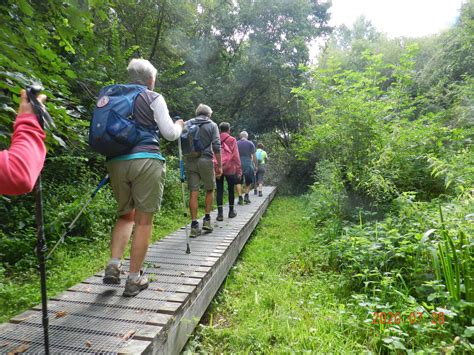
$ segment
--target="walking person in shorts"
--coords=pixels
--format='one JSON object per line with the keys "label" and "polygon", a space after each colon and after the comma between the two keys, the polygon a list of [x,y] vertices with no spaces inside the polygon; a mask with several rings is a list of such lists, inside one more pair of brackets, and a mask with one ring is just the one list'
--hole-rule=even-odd
{"label": "walking person in shorts", "polygon": [[[185,156],[185,169],[190,193],[189,204],[190,212],[192,221],[191,226],[190,237],[195,238],[201,234],[201,229],[197,220],[198,210],[198,199],[200,184],[202,183],[206,192],[205,203],[205,213],[202,228],[205,232],[209,233],[213,231],[210,215],[213,203],[213,193],[216,186],[215,178],[222,176],[221,151],[221,143],[217,124],[211,120],[212,110],[208,105],[200,104],[196,110],[196,117],[192,119],[195,124],[199,125],[199,139],[204,149],[198,157],[189,157]],[[214,165],[213,161],[214,155],[217,162],[217,172],[214,171]]]}
{"label": "walking person in shorts", "polygon": [[153,91],[157,71],[149,61],[144,59],[132,59],[127,69],[131,84],[144,85],[147,89],[138,95],[134,104],[133,116],[136,124],[155,128],[142,135],[138,144],[125,154],[107,160],[106,166],[109,173],[113,192],[118,205],[118,218],[112,231],[111,252],[111,259],[106,267],[103,282],[107,284],[120,284],[121,260],[134,228],[130,257],[130,268],[123,295],[128,297],[135,296],[140,292],[148,287],[149,281],[142,271],[142,267],[152,234],[154,213],[159,212],[164,186],[166,167],[165,161],[160,151],[160,135],[170,141],[178,139],[182,131],[184,121],[180,120],[173,123],[163,96]]}
{"label": "walking person in shorts", "polygon": [[256,155],[257,166],[256,179],[256,183],[258,186],[258,193],[259,197],[263,197],[263,187],[264,175],[266,170],[266,166],[268,159],[268,155],[266,151],[264,151],[264,146],[262,143],[258,143],[256,152],[255,157]]}

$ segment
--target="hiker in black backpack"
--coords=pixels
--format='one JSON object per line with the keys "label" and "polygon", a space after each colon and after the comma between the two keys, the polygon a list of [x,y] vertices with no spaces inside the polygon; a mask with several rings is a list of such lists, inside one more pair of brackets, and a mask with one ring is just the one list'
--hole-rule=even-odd
{"label": "hiker in black backpack", "polygon": [[[134,296],[148,287],[148,280],[141,270],[146,254],[152,233],[154,213],[159,210],[164,186],[164,177],[166,169],[165,160],[160,152],[159,135],[170,141],[179,139],[184,124],[181,119],[173,123],[163,96],[153,91],[155,84],[157,69],[146,59],[132,59],[127,68],[131,85],[115,85],[102,91],[97,104],[97,111],[109,105],[116,105],[121,99],[119,92],[130,92],[129,88],[142,87],[132,102],[132,111],[131,123],[136,125],[140,131],[133,145],[126,151],[119,155],[107,158],[106,166],[110,176],[111,185],[118,205],[118,219],[112,231],[111,252],[111,259],[106,267],[103,282],[107,284],[120,284],[121,260],[133,230],[135,229],[130,256],[130,271],[125,286],[123,296]],[[100,143],[100,137],[97,133],[93,138]],[[110,115],[118,115],[112,109]],[[90,137],[95,133],[92,126]]]}
{"label": "hiker in black backpack", "polygon": [[[200,104],[196,110],[196,117],[186,122],[185,128],[181,137],[181,141],[183,145],[183,152],[185,159],[185,167],[190,193],[189,205],[192,222],[190,236],[195,238],[202,233],[197,220],[199,187],[202,182],[206,191],[205,206],[205,216],[203,220],[203,229],[209,233],[213,230],[210,217],[213,201],[213,192],[216,186],[215,178],[222,176],[221,151],[221,144],[217,125],[211,119],[212,111],[210,107],[206,105]],[[214,171],[214,165],[213,160],[214,154],[217,161],[217,172]],[[190,132],[194,132],[192,137],[187,134]]]}

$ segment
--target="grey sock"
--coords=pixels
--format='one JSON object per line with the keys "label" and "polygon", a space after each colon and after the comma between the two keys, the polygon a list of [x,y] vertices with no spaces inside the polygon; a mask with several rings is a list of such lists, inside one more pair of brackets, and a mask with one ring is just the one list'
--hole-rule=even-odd
{"label": "grey sock", "polygon": [[121,262],[121,259],[117,258],[111,258],[108,263],[108,265],[120,266]]}
{"label": "grey sock", "polygon": [[138,273],[129,273],[128,278],[131,281],[137,281],[140,277],[140,272],[136,272]]}

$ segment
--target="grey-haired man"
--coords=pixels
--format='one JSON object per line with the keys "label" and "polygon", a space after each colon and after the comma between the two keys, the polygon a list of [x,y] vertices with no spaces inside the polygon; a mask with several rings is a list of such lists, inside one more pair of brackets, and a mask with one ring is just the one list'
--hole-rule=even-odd
{"label": "grey-haired man", "polygon": [[[216,123],[211,120],[212,110],[208,105],[200,104],[196,110],[196,116],[193,120],[200,125],[200,129],[199,134],[201,143],[205,149],[198,158],[185,157],[185,166],[190,194],[189,206],[192,221],[191,228],[190,237],[197,237],[202,233],[197,220],[198,204],[198,198],[200,183],[202,183],[206,192],[205,205],[205,216],[203,220],[203,229],[209,233],[213,230],[210,217],[213,201],[213,192],[216,187],[215,178],[222,176],[221,153],[221,145],[218,127]],[[217,164],[217,170],[215,173],[213,159],[215,153]]]}
{"label": "grey-haired man", "polygon": [[132,59],[127,68],[130,83],[146,86],[148,88],[136,97],[134,109],[134,118],[137,124],[154,128],[144,140],[125,154],[108,160],[106,164],[111,180],[112,189],[118,205],[118,218],[112,232],[111,249],[111,258],[106,268],[103,280],[104,284],[120,284],[121,259],[135,226],[135,232],[132,242],[130,258],[130,271],[125,286],[123,296],[134,296],[148,287],[148,280],[141,270],[152,234],[154,213],[159,210],[164,186],[164,178],[166,170],[165,160],[160,152],[160,146],[159,135],[170,141],[178,139],[182,131],[184,121],[180,120],[173,123],[163,96],[153,91],[157,71],[149,61],[144,59]]}

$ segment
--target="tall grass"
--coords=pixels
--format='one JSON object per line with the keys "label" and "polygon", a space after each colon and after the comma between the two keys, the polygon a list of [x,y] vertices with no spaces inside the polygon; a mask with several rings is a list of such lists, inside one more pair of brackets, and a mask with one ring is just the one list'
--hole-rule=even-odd
{"label": "tall grass", "polygon": [[340,299],[341,284],[345,285],[345,278],[336,273],[327,271],[327,266],[316,251],[325,247],[321,244],[313,245],[313,225],[310,220],[305,218],[303,212],[307,201],[302,198],[289,198],[277,197],[272,203],[225,282],[217,297],[212,303],[202,322],[186,347],[188,352],[211,353],[344,353],[367,350],[363,337],[352,329],[345,328],[344,324],[355,322],[351,309],[345,305],[345,298]]}

